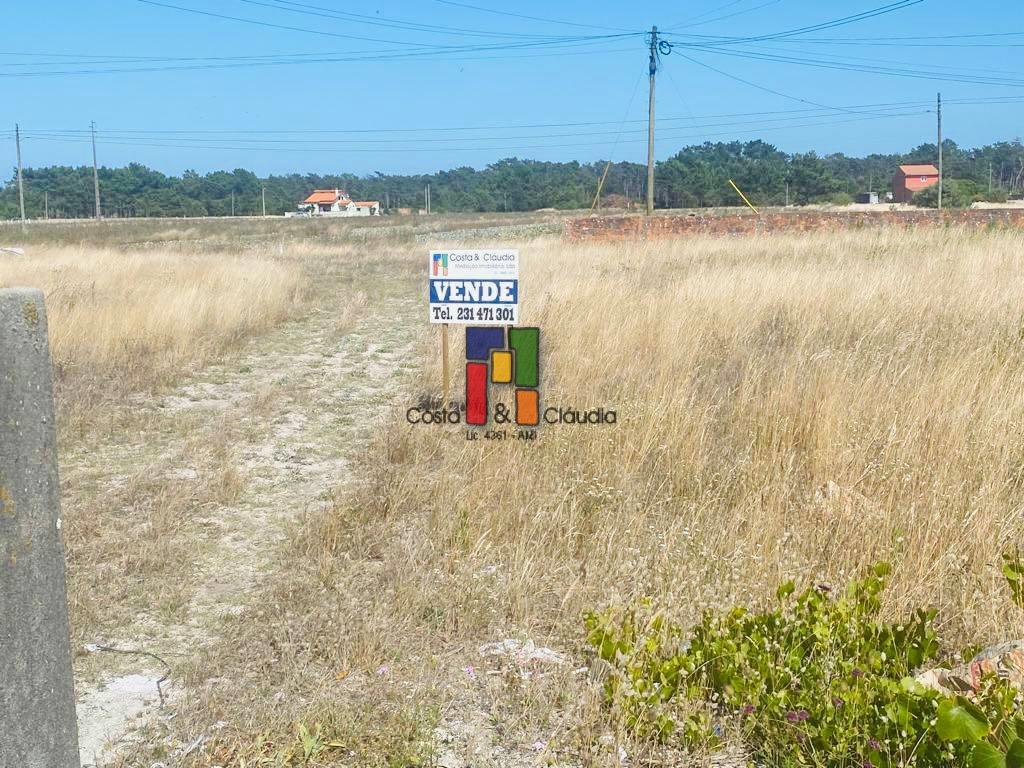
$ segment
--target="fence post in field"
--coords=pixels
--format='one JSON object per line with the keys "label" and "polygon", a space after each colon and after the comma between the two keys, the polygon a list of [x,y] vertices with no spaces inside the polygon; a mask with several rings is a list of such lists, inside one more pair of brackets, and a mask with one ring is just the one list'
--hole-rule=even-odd
{"label": "fence post in field", "polygon": [[0,289],[0,766],[27,768],[80,768],[66,597],[64,548],[62,541],[52,378],[43,293],[35,288]]}

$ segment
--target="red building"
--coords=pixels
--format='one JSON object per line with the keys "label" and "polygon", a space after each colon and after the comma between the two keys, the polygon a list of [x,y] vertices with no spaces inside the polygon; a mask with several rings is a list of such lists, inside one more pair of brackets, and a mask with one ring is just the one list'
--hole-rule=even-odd
{"label": "red building", "polygon": [[939,171],[935,166],[929,164],[925,165],[903,165],[899,167],[893,181],[893,201],[901,203],[909,202],[916,193],[935,185],[939,182]]}

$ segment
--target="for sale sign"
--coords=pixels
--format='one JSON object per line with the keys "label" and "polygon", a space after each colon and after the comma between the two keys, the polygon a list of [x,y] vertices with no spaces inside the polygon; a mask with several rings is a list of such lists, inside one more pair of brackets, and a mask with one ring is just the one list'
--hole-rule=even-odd
{"label": "for sale sign", "polygon": [[518,323],[519,305],[519,250],[498,250],[459,250],[430,252],[429,287],[430,319],[432,323],[449,323],[475,325],[514,325]]}

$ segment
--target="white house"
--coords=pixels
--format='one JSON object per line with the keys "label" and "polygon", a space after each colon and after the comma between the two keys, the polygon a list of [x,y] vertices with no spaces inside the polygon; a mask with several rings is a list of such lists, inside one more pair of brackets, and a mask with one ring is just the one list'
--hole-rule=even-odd
{"label": "white house", "polygon": [[341,217],[364,216],[380,215],[380,206],[378,201],[352,201],[344,190],[334,189],[327,190],[316,190],[303,201],[298,207],[298,215]]}

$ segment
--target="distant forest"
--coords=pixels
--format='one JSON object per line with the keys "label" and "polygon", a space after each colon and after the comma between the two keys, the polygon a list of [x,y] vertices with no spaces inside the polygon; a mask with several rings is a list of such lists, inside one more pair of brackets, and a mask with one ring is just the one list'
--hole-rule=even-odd
{"label": "distant forest", "polygon": [[[543,208],[574,209],[590,207],[606,163],[546,162],[510,158],[479,169],[463,167],[427,175],[283,175],[262,179],[246,169],[202,174],[187,170],[181,177],[169,176],[139,164],[99,170],[103,212],[108,217],[159,216],[222,216],[234,214],[251,215],[262,213],[261,191],[265,186],[267,214],[290,212],[314,188],[341,188],[359,200],[376,200],[393,208],[423,208],[424,187],[430,183],[433,212],[529,211]],[[763,141],[691,145],[657,165],[656,204],[664,209],[743,205],[727,183],[732,178],[757,205],[793,204],[850,202],[857,193],[888,191],[897,164],[936,162],[937,145],[927,143],[905,154],[877,154],[857,159],[843,154],[786,153]],[[977,200],[1003,200],[1024,195],[1024,147],[1019,139],[973,149],[960,148],[952,140],[944,143],[947,204],[961,207]],[[92,167],[55,167],[24,169],[27,216],[72,218],[93,216]],[[643,199],[646,170],[640,163],[613,163],[603,189],[603,205],[620,207]],[[19,216],[15,172],[0,191],[0,220]],[[921,203],[928,206],[934,196],[925,195]]]}

